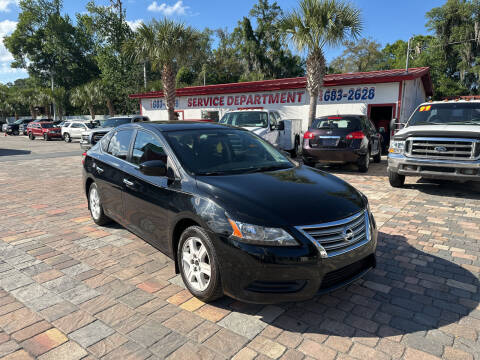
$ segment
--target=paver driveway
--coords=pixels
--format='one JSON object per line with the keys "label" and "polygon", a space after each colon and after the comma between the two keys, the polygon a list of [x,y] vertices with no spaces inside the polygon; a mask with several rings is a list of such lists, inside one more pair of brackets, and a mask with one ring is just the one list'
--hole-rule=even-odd
{"label": "paver driveway", "polygon": [[263,306],[241,303],[226,297],[213,304],[205,304],[194,298],[184,289],[169,259],[120,226],[98,227],[90,219],[81,185],[81,162],[78,144],[36,141],[32,144],[24,137],[0,137],[0,357],[7,359],[79,359],[83,358],[124,359],[214,359],[219,358],[254,359],[278,358],[291,359],[435,359],[480,359],[480,317],[479,296],[480,248],[480,186],[469,184],[439,184],[417,183],[417,179],[409,179],[406,189],[391,189],[385,176],[385,164],[374,164],[367,176],[343,169],[331,170],[354,185],[368,196],[379,226],[378,267],[362,280],[344,289],[305,302]]}

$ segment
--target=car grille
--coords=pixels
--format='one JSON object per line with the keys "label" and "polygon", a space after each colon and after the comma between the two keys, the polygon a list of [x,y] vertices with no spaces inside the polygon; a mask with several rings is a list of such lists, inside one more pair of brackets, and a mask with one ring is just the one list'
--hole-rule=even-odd
{"label": "car grille", "polygon": [[355,215],[345,219],[333,222],[316,225],[302,226],[296,227],[300,231],[316,245],[319,250],[322,257],[333,257],[347,252],[357,248],[367,243],[371,239],[369,219],[367,211],[363,211]]}
{"label": "car grille", "polygon": [[92,137],[92,145],[94,145],[103,138],[103,136],[107,133],[94,133]]}
{"label": "car grille", "polygon": [[472,139],[436,138],[408,138],[406,145],[406,155],[411,157],[432,159],[449,160],[474,160],[480,157],[480,141]]}

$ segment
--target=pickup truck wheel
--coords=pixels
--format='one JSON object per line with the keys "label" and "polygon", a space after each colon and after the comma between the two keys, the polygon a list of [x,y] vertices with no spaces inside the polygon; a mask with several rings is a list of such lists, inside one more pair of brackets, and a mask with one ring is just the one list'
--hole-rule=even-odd
{"label": "pickup truck wheel", "polygon": [[34,140],[35,138],[33,135],[33,133],[29,133],[28,137],[29,137],[30,140]]}
{"label": "pickup truck wheel", "polygon": [[295,139],[295,144],[293,149],[289,151],[290,153],[291,158],[295,158],[299,155],[300,151],[300,144],[298,138]]}
{"label": "pickup truck wheel", "polygon": [[389,177],[389,181],[391,186],[396,188],[400,188],[404,186],[405,180],[405,176],[391,171],[388,172]]}
{"label": "pickup truck wheel", "polygon": [[67,133],[65,133],[64,136],[64,141],[68,143],[72,141],[70,135]]}
{"label": "pickup truck wheel", "polygon": [[308,160],[303,160],[303,164],[307,166],[309,166],[315,168],[315,162],[307,161]]}
{"label": "pickup truck wheel", "polygon": [[381,161],[381,150],[380,148],[378,152],[374,157],[373,155],[373,159],[374,163],[380,163]]}
{"label": "pickup truck wheel", "polygon": [[223,288],[221,282],[219,264],[215,249],[207,233],[200,226],[190,226],[181,235],[177,251],[178,266],[184,283],[190,292],[199,299],[205,302],[211,302],[223,296]]}
{"label": "pickup truck wheel", "polygon": [[92,218],[96,224],[102,226],[112,221],[104,214],[103,208],[98,189],[96,183],[92,183],[89,189],[88,195],[88,200],[89,208]]}
{"label": "pickup truck wheel", "polygon": [[368,151],[368,153],[360,157],[360,158],[358,161],[358,168],[360,172],[364,173],[368,172],[370,161],[370,151]]}

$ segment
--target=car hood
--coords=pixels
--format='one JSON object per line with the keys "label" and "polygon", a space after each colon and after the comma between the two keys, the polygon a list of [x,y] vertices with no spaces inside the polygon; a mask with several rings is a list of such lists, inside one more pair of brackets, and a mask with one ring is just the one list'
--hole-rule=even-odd
{"label": "car hood", "polygon": [[480,138],[480,125],[419,125],[417,126],[410,126],[402,129],[395,134],[394,138],[397,140],[404,140],[411,136],[430,136],[445,137],[474,138]]}
{"label": "car hood", "polygon": [[267,128],[257,127],[244,127],[242,128],[252,132],[261,137],[267,133]]}
{"label": "car hood", "polygon": [[229,215],[237,220],[260,225],[271,226],[291,226],[317,224],[342,219],[357,213],[366,207],[365,201],[360,193],[346,182],[334,176],[322,171],[304,166],[300,166],[291,169],[266,172],[224,176],[203,176],[197,177],[197,183],[201,192],[216,202],[226,210]]}
{"label": "car hood", "polygon": [[112,127],[107,127],[109,128],[97,128],[89,130],[83,132],[84,136],[85,134],[89,135],[95,133],[101,132],[102,133],[106,133],[113,129]]}

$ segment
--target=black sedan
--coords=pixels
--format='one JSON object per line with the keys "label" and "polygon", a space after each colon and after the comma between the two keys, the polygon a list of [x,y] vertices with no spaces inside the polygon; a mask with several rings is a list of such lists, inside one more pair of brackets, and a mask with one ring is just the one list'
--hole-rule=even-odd
{"label": "black sedan", "polygon": [[203,301],[211,301],[226,294],[244,301],[263,303],[303,300],[350,283],[363,275],[375,265],[377,230],[366,197],[345,182],[327,173],[291,161],[262,139],[248,131],[221,125],[180,121],[176,122],[142,123],[123,125],[112,130],[84,155],[84,187],[93,220],[100,225],[115,220],[173,259],[189,291]]}
{"label": "black sedan", "polygon": [[371,156],[376,163],[381,162],[381,136],[377,131],[372,122],[364,116],[352,115],[344,115],[340,116],[330,116],[319,118],[314,120],[308,130],[304,135],[304,139],[302,151],[304,163],[310,166],[315,166],[316,163],[330,164],[335,163],[354,163],[358,165],[359,171],[363,172],[367,172],[369,167]]}

